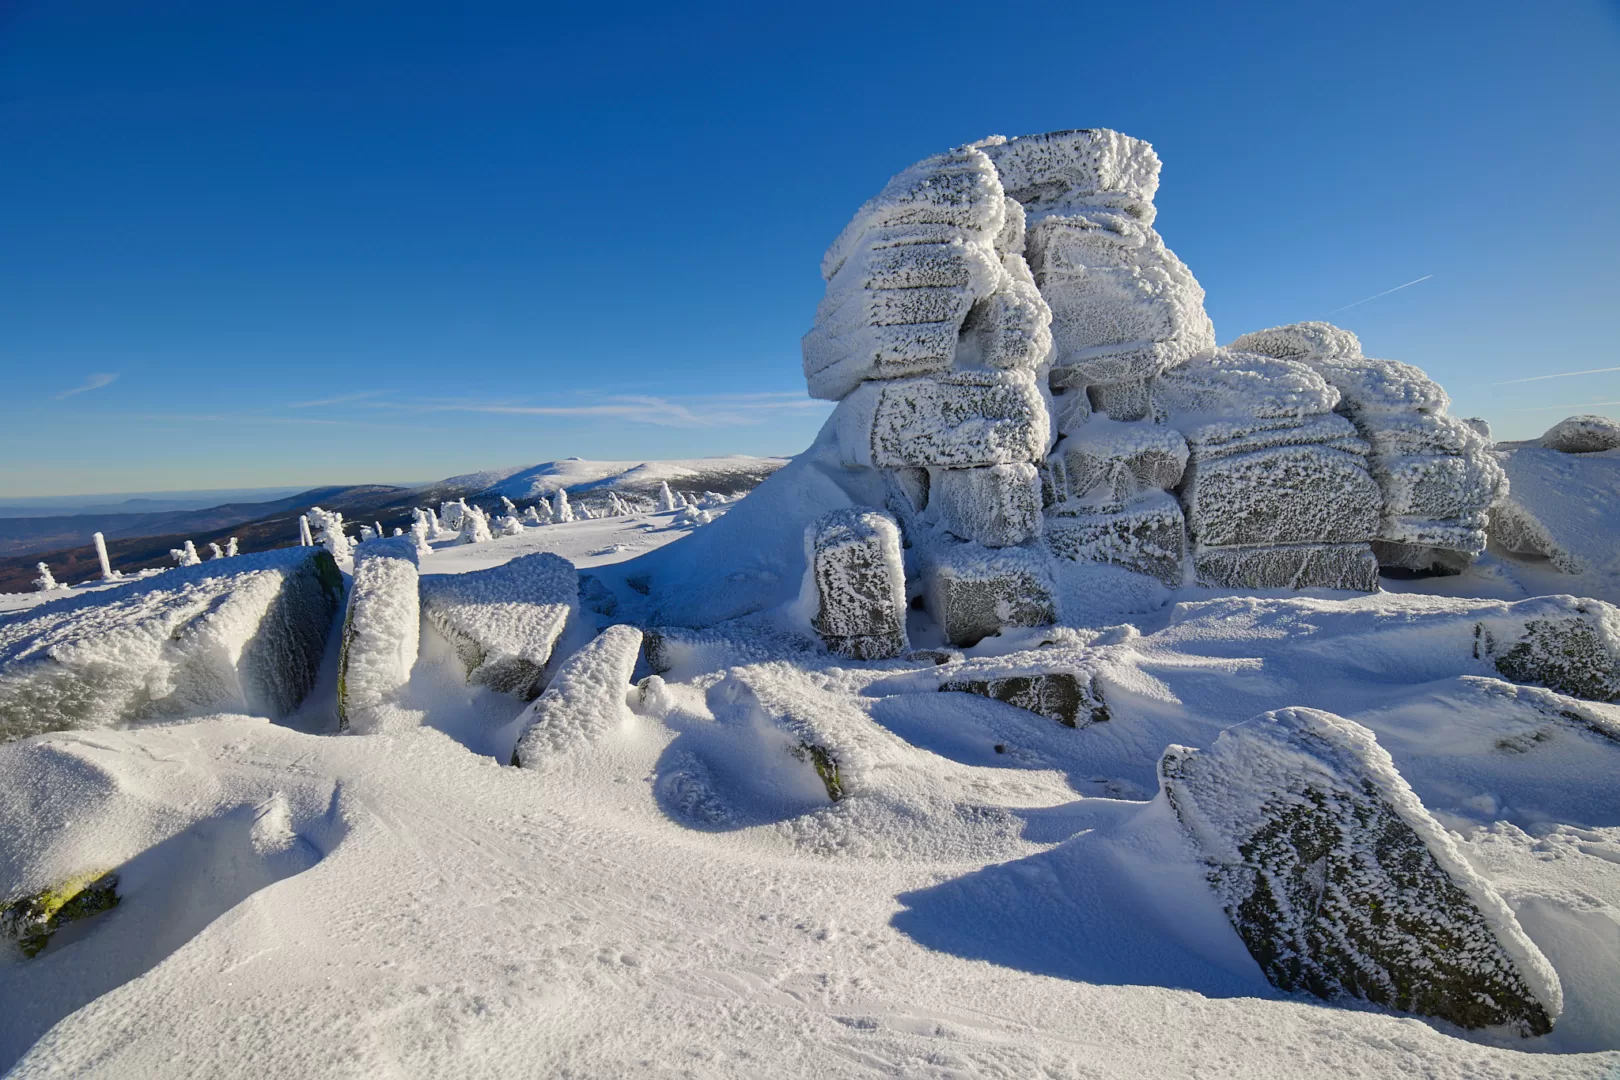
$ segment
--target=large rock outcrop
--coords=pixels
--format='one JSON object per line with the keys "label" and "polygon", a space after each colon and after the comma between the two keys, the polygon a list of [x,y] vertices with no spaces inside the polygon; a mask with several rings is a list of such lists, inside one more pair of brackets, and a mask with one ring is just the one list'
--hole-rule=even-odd
{"label": "large rock outcrop", "polygon": [[1443,827],[1429,814],[1367,729],[1331,714],[1300,708],[1270,712],[1222,732],[1208,750],[1169,747],[1159,763],[1161,789],[1209,868],[1209,880],[1248,950],[1274,986],[1328,998],[1353,997],[1475,1029],[1502,1026],[1527,1037],[1547,1033],[1560,1012],[1563,997],[1555,971],[1523,931],[1505,901],[1474,871]]}

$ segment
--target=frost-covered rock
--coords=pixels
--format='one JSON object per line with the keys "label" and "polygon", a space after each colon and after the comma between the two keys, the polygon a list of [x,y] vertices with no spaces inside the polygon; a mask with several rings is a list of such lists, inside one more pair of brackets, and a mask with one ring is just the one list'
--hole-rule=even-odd
{"label": "frost-covered rock", "polygon": [[815,607],[810,623],[833,653],[860,661],[898,656],[907,649],[905,583],[899,529],[891,517],[876,510],[856,507],[824,515],[805,530],[805,552]]}
{"label": "frost-covered rock", "polygon": [[1275,711],[1223,731],[1207,751],[1171,745],[1159,763],[1161,789],[1209,867],[1209,880],[1243,942],[1273,985],[1326,998],[1354,997],[1472,1028],[1507,1027],[1526,1037],[1547,1033],[1561,1010],[1562,992],[1555,971],[1518,924],[1511,908],[1471,866],[1445,828],[1428,813],[1369,730],[1330,713],[1298,708]]}
{"label": "frost-covered rock", "polygon": [[1154,418],[1155,408],[1153,393],[1157,379],[1135,379],[1115,383],[1090,385],[1083,389],[1091,411],[1116,421],[1136,421]]}
{"label": "frost-covered rock", "polygon": [[0,902],[0,937],[14,940],[24,956],[32,958],[44,950],[55,933],[67,924],[85,919],[116,907],[121,899],[117,890],[119,878],[115,872],[97,870],[75,875],[35,893]]}
{"label": "frost-covered rock", "polygon": [[1229,418],[1251,421],[1288,419],[1296,421],[1331,412],[1339,402],[1340,394],[1326,379],[1304,363],[1227,349],[1218,349],[1199,355],[1157,379],[1155,397],[1168,410],[1172,424],[1196,423],[1204,419]]}
{"label": "frost-covered rock", "polygon": [[1288,360],[1307,360],[1319,358],[1342,357],[1362,357],[1362,348],[1358,337],[1352,332],[1322,321],[1306,321],[1243,334],[1228,346],[1235,351],[1250,352]]}
{"label": "frost-covered rock", "polygon": [[578,607],[578,579],[572,563],[550,552],[521,556],[497,567],[461,574],[423,576],[419,584],[423,615],[455,646],[470,680],[528,700],[539,694],[552,652]]}
{"label": "frost-covered rock", "polygon": [[313,685],[342,592],[342,579],[329,553],[320,548],[291,548],[177,569],[127,587],[49,602],[0,623],[0,742],[50,730],[102,727],[127,721],[233,711],[281,718],[295,709]]}
{"label": "frost-covered rock", "polygon": [[1368,543],[1270,545],[1255,547],[1201,548],[1194,553],[1194,573],[1197,584],[1211,588],[1252,590],[1322,588],[1370,592],[1378,591],[1379,563]]}
{"label": "frost-covered rock", "polygon": [[945,537],[935,537],[921,550],[918,557],[926,606],[952,644],[963,648],[1007,628],[1049,625],[1056,619],[1051,564],[1044,547],[1026,546],[988,548],[976,543],[958,543]]}
{"label": "frost-covered rock", "polygon": [[1085,563],[1106,563],[1154,577],[1170,588],[1181,587],[1186,546],[1184,521],[1181,508],[1175,497],[1160,491],[1137,498],[1128,505],[1115,509],[1105,507],[1086,513],[1071,512],[1072,502],[1061,515],[1053,514],[1046,519],[1044,541],[1056,559]]}
{"label": "frost-covered rock", "polygon": [[342,634],[337,699],[340,727],[347,727],[360,713],[384,702],[408,682],[418,653],[420,626],[418,551],[413,537],[399,537],[365,542],[358,546]]}
{"label": "frost-covered rock", "polygon": [[1033,464],[1022,462],[969,469],[936,469],[931,472],[930,503],[941,526],[960,539],[978,542],[988,547],[1004,547],[1020,543],[1040,533],[1042,519],[1039,476]]}
{"label": "frost-covered rock", "polygon": [[1500,613],[1481,618],[1475,628],[1475,657],[1491,660],[1498,672],[1510,680],[1541,685],[1569,696],[1598,701],[1620,702],[1620,609],[1601,601],[1564,596],[1534,598],[1509,605]]}
{"label": "frost-covered rock", "polygon": [[1282,447],[1210,460],[1194,460],[1181,489],[1189,531],[1196,542],[1206,547],[1366,541],[1376,534],[1380,520],[1381,497],[1361,458],[1345,452],[1317,446]]}
{"label": "frost-covered rock", "polygon": [[1068,727],[1085,727],[1110,720],[1110,714],[1101,686],[1095,681],[1095,672],[1078,664],[1057,662],[1045,651],[1034,650],[997,657],[975,659],[948,665],[940,678],[939,691],[969,693],[994,699],[1056,721]]}
{"label": "frost-covered rock", "polygon": [[528,707],[521,719],[522,734],[515,746],[511,764],[541,770],[555,764],[565,755],[599,740],[607,733],[630,722],[634,717],[625,701],[642,642],[642,631],[624,624],[609,627],[564,662],[544,693]]}
{"label": "frost-covered rock", "polygon": [[1569,417],[1557,423],[1537,440],[1542,447],[1564,453],[1581,454],[1620,449],[1620,421],[1604,416],[1587,414]]}
{"label": "frost-covered rock", "polygon": [[1188,444],[1182,434],[1168,426],[1142,422],[1122,423],[1097,416],[1066,435],[1054,453],[1061,458],[1066,498],[1121,505],[1138,493],[1175,488],[1182,478],[1189,458]]}
{"label": "frost-covered rock", "polygon": [[1028,213],[1024,251],[1040,294],[1052,310],[1053,387],[1109,384],[1148,378],[1213,345],[1213,330],[1203,310],[1203,289],[1152,228],[1155,213],[1152,200],[1158,184],[1159,160],[1149,144],[1109,130],[1080,130],[1008,139],[992,138],[979,144],[994,163],[1009,196]]}
{"label": "frost-covered rock", "polygon": [[1007,203],[990,160],[977,149],[963,148],[923,160],[892,179],[880,194],[861,208],[828,250],[821,269],[828,286],[813,327],[803,340],[804,371],[811,395],[837,401],[863,381],[942,372],[951,367],[969,312],[996,293],[1001,299],[979,311],[969,334],[980,357],[1003,366],[1038,363],[1039,357],[1030,358],[1032,339],[1044,332],[1048,313],[1033,288],[1027,295],[1008,274],[995,242],[1007,227]]}
{"label": "frost-covered rock", "polygon": [[1045,452],[1048,424],[1044,401],[1033,379],[1025,373],[962,371],[931,377],[865,383],[840,402],[831,420],[837,431],[841,456],[846,464],[882,468],[917,466],[964,468],[1016,462],[1034,462]]}

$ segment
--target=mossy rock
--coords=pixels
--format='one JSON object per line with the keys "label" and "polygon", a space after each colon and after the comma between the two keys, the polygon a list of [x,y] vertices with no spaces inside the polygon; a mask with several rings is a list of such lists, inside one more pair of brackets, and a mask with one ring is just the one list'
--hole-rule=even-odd
{"label": "mossy rock", "polygon": [[789,750],[796,759],[810,763],[823,783],[832,802],[839,802],[845,795],[837,761],[831,753],[824,748],[805,741],[801,742]]}
{"label": "mossy rock", "polygon": [[114,872],[95,871],[76,876],[33,894],[16,898],[0,905],[0,935],[13,938],[27,957],[34,957],[44,949],[55,932],[68,923],[88,918],[117,906],[121,900],[116,891],[118,877]]}

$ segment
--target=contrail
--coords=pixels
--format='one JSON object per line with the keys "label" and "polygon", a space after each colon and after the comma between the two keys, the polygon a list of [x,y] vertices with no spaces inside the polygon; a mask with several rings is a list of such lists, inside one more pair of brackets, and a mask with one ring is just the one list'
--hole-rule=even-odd
{"label": "contrail", "polygon": [[1620,372],[1620,367],[1608,367],[1604,368],[1561,373],[1497,382],[1489,385],[1497,386],[1507,385],[1559,378],[1604,373]]}
{"label": "contrail", "polygon": [[1333,310],[1325,314],[1331,315],[1382,297],[1430,279],[1435,275],[1431,273],[1414,280]]}
{"label": "contrail", "polygon": [[1620,400],[1610,401],[1586,402],[1523,408],[1510,410],[1514,412],[1529,411],[1546,411],[1562,409],[1592,408],[1597,407],[1620,405]]}

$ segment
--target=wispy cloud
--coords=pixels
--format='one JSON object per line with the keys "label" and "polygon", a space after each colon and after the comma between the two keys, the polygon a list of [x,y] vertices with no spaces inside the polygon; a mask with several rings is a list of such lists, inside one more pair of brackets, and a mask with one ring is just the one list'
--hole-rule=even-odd
{"label": "wispy cloud", "polygon": [[1434,274],[1428,274],[1414,280],[1332,310],[1325,314],[1332,315],[1349,309],[1434,278]]}
{"label": "wispy cloud", "polygon": [[1620,405],[1620,399],[1611,401],[1594,401],[1549,405],[1506,410],[1512,412],[1544,411],[1601,407]]}
{"label": "wispy cloud", "polygon": [[310,408],[335,405],[368,400],[393,393],[389,390],[374,390],[314,400],[290,403],[287,407],[294,408]]}
{"label": "wispy cloud", "polygon": [[578,403],[529,404],[523,401],[482,401],[463,399],[432,399],[380,404],[410,414],[456,412],[498,415],[570,418],[605,418],[672,427],[753,426],[769,422],[772,418],[787,413],[830,408],[830,403],[816,401],[799,392],[667,396],[611,394]]}
{"label": "wispy cloud", "polygon": [[1607,373],[1620,372],[1620,366],[1550,374],[1519,379],[1501,381],[1490,384],[1494,386],[1510,385],[1561,378]]}
{"label": "wispy cloud", "polygon": [[60,400],[107,386],[119,378],[119,373],[96,373],[90,375],[82,385],[63,391],[55,395],[56,400]]}

